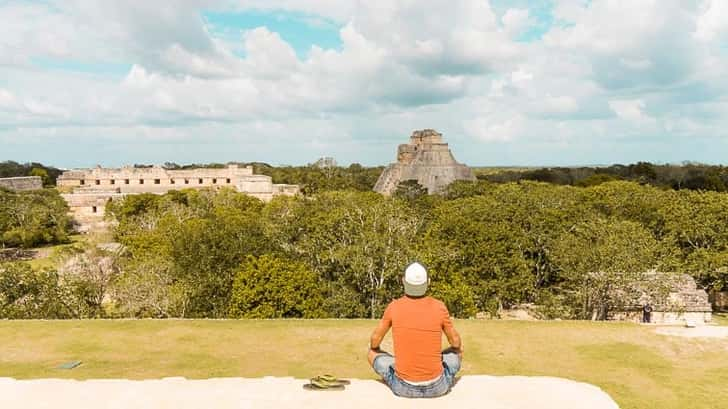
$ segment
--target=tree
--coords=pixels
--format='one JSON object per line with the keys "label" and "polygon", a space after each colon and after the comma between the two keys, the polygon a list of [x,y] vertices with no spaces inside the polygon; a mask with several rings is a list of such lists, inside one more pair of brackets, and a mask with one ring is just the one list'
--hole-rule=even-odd
{"label": "tree", "polygon": [[509,224],[523,241],[518,243],[522,256],[526,261],[531,272],[532,290],[525,294],[522,302],[534,301],[535,293],[542,288],[550,286],[560,280],[551,260],[551,250],[556,239],[571,227],[576,220],[588,216],[592,211],[581,204],[578,197],[579,189],[567,186],[554,186],[543,183],[525,181],[517,184],[501,185],[491,191],[490,196],[499,204],[496,214]]}
{"label": "tree", "polygon": [[443,194],[444,197],[450,200],[475,196],[482,195],[488,192],[493,186],[489,181],[485,180],[470,181],[462,180],[456,180],[447,186]]}
{"label": "tree", "polygon": [[43,186],[47,186],[51,184],[49,175],[48,174],[47,170],[46,170],[42,168],[35,167],[30,170],[29,176],[34,176],[41,177]]}
{"label": "tree", "polygon": [[701,192],[683,190],[672,193],[670,200],[666,200],[658,211],[664,220],[664,230],[665,240],[673,243],[680,255],[680,268],[694,277],[698,283],[710,289],[722,290],[728,283],[728,203],[725,193],[709,192]]}
{"label": "tree", "polygon": [[122,200],[118,201],[113,201],[106,208],[109,215],[121,222],[128,218],[150,212],[158,207],[161,197],[158,195],[150,193],[141,193],[143,194],[129,195]]}
{"label": "tree", "polygon": [[187,313],[193,316],[226,316],[235,270],[248,255],[258,256],[264,254],[269,246],[264,234],[262,222],[257,212],[242,212],[230,207],[219,207],[208,217],[197,217],[183,221],[179,226],[178,234],[169,238],[174,277],[188,284],[186,288],[191,290]]}
{"label": "tree", "polygon": [[660,248],[658,243],[650,233],[639,224],[634,222],[598,218],[579,223],[570,231],[562,235],[555,245],[553,251],[554,263],[560,271],[564,280],[559,289],[568,293],[572,308],[577,318],[605,320],[610,310],[621,307],[631,300],[632,288],[638,283],[648,282],[646,272],[660,268]]}
{"label": "tree", "polygon": [[650,186],[641,185],[635,182],[615,181],[602,184],[578,191],[577,201],[586,208],[597,213],[606,218],[611,218],[636,221],[653,233],[656,238],[660,239],[663,235],[666,221],[664,212],[659,211],[665,204],[674,200],[674,192],[666,191]]}
{"label": "tree", "polygon": [[[159,196],[153,195],[141,198],[130,196],[112,206],[111,214],[119,218],[119,224],[114,230],[117,240],[126,247],[137,277],[147,276],[137,269],[147,261],[154,265],[165,267],[150,279],[169,283],[169,292],[162,292],[170,297],[169,306],[163,310],[179,312],[191,317],[223,317],[227,315],[230,293],[235,270],[247,255],[261,255],[269,250],[270,244],[266,237],[260,213],[263,206],[261,201],[230,189],[218,190],[183,190]],[[128,287],[124,292],[128,301],[136,300],[133,304],[144,304]],[[135,280],[122,280],[126,285]],[[148,315],[148,310],[137,309]],[[152,314],[162,314],[158,309]]]}
{"label": "tree", "polygon": [[471,290],[474,295],[476,308],[480,311],[489,311],[494,313],[500,308],[526,299],[535,291],[529,265],[522,251],[526,238],[521,230],[517,228],[510,222],[508,213],[495,198],[487,196],[477,196],[469,198],[444,202],[434,209],[434,218],[426,233],[422,247],[433,283],[463,281]]}
{"label": "tree", "polygon": [[124,317],[135,318],[154,318],[185,317],[188,300],[188,295],[192,291],[184,287],[186,283],[174,281],[171,262],[161,257],[146,257],[138,260],[128,260],[121,268],[120,274],[116,276],[112,284],[110,291],[114,304],[114,313]]}
{"label": "tree", "polygon": [[657,178],[657,174],[654,165],[648,162],[640,162],[627,166],[630,173],[636,177],[639,182],[643,183],[654,182]]}
{"label": "tree", "polygon": [[63,302],[64,297],[63,290],[60,285],[58,275],[51,271],[34,271],[28,263],[1,263],[0,268],[0,318],[11,319],[56,319],[73,317],[68,308]]}
{"label": "tree", "polygon": [[0,245],[4,246],[28,248],[43,244],[67,243],[70,230],[70,219],[68,215],[68,207],[57,191],[48,189],[35,191],[16,192],[0,191]]}
{"label": "tree", "polygon": [[580,180],[575,184],[576,186],[587,187],[599,185],[603,183],[619,180],[619,178],[615,176],[609,174],[601,173],[597,173],[590,176]]}
{"label": "tree", "polygon": [[[305,260],[307,264],[327,282],[327,307],[332,316],[337,311],[366,311],[366,316],[375,317],[380,315],[389,300],[401,293],[401,277],[404,267],[415,259],[415,249],[418,242],[422,218],[402,201],[386,197],[374,192],[328,192],[305,198],[274,200],[267,211],[269,230],[272,241],[279,244],[289,258]],[[347,297],[339,296],[343,290]]]}
{"label": "tree", "polygon": [[321,318],[325,314],[322,307],[323,299],[319,278],[302,263],[279,258],[274,256],[265,255],[260,257],[248,256],[236,274],[234,280],[230,305],[230,316],[241,318]]}
{"label": "tree", "polygon": [[427,189],[419,184],[417,180],[406,180],[399,183],[393,195],[394,197],[403,199],[409,201],[414,201],[419,198],[428,194]]}
{"label": "tree", "polygon": [[414,253],[421,217],[410,211],[399,201],[375,195],[368,194],[362,200],[344,208],[340,226],[343,234],[338,236],[334,243],[334,258],[346,274],[341,277],[355,283],[357,290],[368,299],[369,317],[374,318],[380,316],[388,302],[401,292],[401,277],[406,266],[416,258]]}
{"label": "tree", "polygon": [[75,317],[84,318],[96,318],[106,316],[102,304],[106,301],[111,284],[119,272],[117,261],[118,255],[96,249],[92,249],[79,254],[74,255],[68,258],[59,269],[60,283],[67,289],[66,293],[68,300],[65,304],[72,310]]}
{"label": "tree", "polygon": [[445,278],[442,274],[436,274],[434,280],[432,280],[428,290],[429,295],[443,301],[446,305],[451,316],[462,318],[472,318],[477,314],[478,310],[476,303],[476,295],[471,286],[469,286],[459,274],[451,274]]}
{"label": "tree", "polygon": [[44,185],[55,185],[57,177],[63,172],[59,169],[43,165],[35,162],[22,164],[12,161],[0,162],[0,178],[11,177],[34,176],[39,176],[43,177],[43,173],[41,171],[45,172]]}

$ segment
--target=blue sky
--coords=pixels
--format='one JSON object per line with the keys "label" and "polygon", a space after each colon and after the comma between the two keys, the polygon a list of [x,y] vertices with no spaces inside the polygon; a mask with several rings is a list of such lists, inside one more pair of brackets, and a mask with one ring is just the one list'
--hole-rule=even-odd
{"label": "blue sky", "polygon": [[641,161],[727,163],[728,151],[728,43],[728,3],[720,0],[637,0],[625,3],[605,0],[394,0],[378,2],[354,0],[175,0],[103,2],[88,0],[0,1],[0,160],[39,161],[62,167],[115,166],[132,163],[258,161],[276,164],[305,164],[327,155],[344,164],[382,165],[394,161],[397,144],[406,142],[413,129],[434,128],[443,133],[458,160],[474,166],[611,164]]}
{"label": "blue sky", "polygon": [[[339,34],[342,24],[332,20],[313,15],[297,12],[248,10],[250,11],[206,11],[202,13],[203,18],[212,35],[226,39],[232,43],[239,41],[242,32],[260,27],[265,27],[269,30],[275,32],[296,51],[299,58],[306,58],[312,46],[328,49],[335,49],[340,50],[342,45]],[[244,58],[246,53],[240,51],[238,55]]]}

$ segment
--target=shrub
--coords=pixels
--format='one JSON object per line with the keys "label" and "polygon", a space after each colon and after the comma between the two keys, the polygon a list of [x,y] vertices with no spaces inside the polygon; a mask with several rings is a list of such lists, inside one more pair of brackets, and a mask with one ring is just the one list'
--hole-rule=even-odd
{"label": "shrub", "polygon": [[234,317],[255,318],[319,318],[324,316],[322,305],[324,300],[320,288],[319,278],[303,264],[268,255],[264,255],[258,258],[249,255],[236,275],[233,286],[230,309],[230,315]]}
{"label": "shrub", "polygon": [[0,267],[0,318],[13,319],[49,319],[72,318],[70,311],[63,303],[64,296],[62,287],[59,283],[59,277],[55,272],[47,271],[36,272],[26,263],[2,263]]}

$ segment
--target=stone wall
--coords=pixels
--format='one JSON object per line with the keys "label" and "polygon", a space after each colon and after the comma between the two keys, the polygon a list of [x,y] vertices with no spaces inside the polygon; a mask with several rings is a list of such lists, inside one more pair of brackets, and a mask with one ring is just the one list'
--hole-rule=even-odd
{"label": "stone wall", "polygon": [[[688,311],[660,311],[652,310],[650,323],[660,325],[682,325],[690,323],[692,325],[704,325],[712,321],[712,312]],[[641,310],[615,312],[609,315],[610,320],[626,321],[638,323],[642,323],[643,314]]]}
{"label": "stone wall", "polygon": [[76,224],[76,230],[80,232],[85,232],[92,230],[105,229],[108,223],[104,219],[106,207],[110,201],[123,198],[126,194],[119,193],[118,191],[87,191],[85,192],[77,192],[61,195],[68,204],[72,216]]}
{"label": "stone wall", "polygon": [[284,195],[293,196],[300,193],[300,188],[298,185],[286,184],[273,184],[273,196],[280,195]]}
{"label": "stone wall", "polygon": [[[57,180],[57,186],[62,187],[100,189],[118,189],[122,193],[165,193],[173,189],[198,188],[224,186],[232,187],[244,180],[252,178],[262,182],[272,184],[269,177],[261,175],[253,175],[252,167],[240,168],[235,165],[231,165],[226,168],[216,169],[207,168],[187,170],[168,170],[160,167],[144,168],[125,167],[118,169],[97,168],[64,172]],[[263,187],[260,191],[271,191]]]}
{"label": "stone wall", "polygon": [[0,178],[0,187],[15,191],[37,190],[43,188],[42,182],[42,178],[38,176],[31,176],[27,177],[22,177]]}

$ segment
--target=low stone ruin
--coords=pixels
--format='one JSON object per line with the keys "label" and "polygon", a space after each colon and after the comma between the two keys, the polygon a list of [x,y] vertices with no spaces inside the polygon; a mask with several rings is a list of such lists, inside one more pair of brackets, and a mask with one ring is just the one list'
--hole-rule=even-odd
{"label": "low stone ruin", "polygon": [[0,178],[0,187],[15,191],[39,190],[43,188],[42,178],[38,176],[29,176],[27,177],[20,177]]}
{"label": "low stone ruin", "polygon": [[703,325],[711,321],[712,315],[712,310],[707,291],[698,288],[693,278],[687,274],[673,275],[662,273],[650,273],[650,280],[666,280],[669,287],[666,295],[661,297],[651,296],[643,292],[630,304],[617,311],[610,312],[608,319],[638,322],[642,322],[644,305],[649,304],[652,309],[650,316],[650,323],[657,324],[673,325],[677,324],[690,326],[695,325]]}

